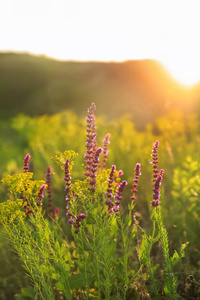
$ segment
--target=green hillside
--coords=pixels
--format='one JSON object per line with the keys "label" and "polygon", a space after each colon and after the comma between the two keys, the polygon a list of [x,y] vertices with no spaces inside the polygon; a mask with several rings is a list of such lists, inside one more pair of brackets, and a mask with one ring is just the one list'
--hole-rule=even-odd
{"label": "green hillside", "polygon": [[83,116],[89,105],[93,101],[98,105],[98,114],[103,114],[110,118],[120,117],[124,114],[131,114],[135,124],[139,128],[156,117],[165,113],[172,108],[178,107],[185,111],[191,111],[196,110],[198,101],[199,90],[198,86],[188,89],[178,84],[165,70],[158,62],[152,60],[130,61],[119,63],[58,61],[41,56],[33,56],[26,54],[0,53],[0,115],[1,119],[7,119],[22,112],[32,116],[46,114],[51,114],[65,110],[72,110],[80,116]]}

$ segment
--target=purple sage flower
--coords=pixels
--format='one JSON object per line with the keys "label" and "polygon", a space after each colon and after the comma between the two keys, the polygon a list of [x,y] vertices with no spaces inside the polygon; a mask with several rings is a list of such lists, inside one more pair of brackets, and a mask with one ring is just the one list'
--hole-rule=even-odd
{"label": "purple sage flower", "polygon": [[116,166],[114,165],[112,165],[109,178],[108,179],[108,187],[105,195],[106,199],[105,204],[108,205],[108,211],[110,214],[112,207],[113,209],[114,204],[112,202],[111,197],[113,196],[112,193],[112,186],[114,179],[114,175],[116,170]]}
{"label": "purple sage flower", "polygon": [[68,210],[66,214],[66,215],[71,217],[74,216],[74,212],[73,214],[72,212]]}
{"label": "purple sage flower", "polygon": [[[23,163],[24,161],[24,168],[23,166],[24,172],[24,173],[29,172],[29,163],[31,156],[29,153],[27,153],[24,158]],[[28,208],[29,204],[27,203],[24,207],[26,211],[26,214],[28,214],[32,212],[32,210]],[[22,199],[23,199],[23,203],[27,202],[27,198],[25,197],[24,196],[22,192],[20,195],[21,200]],[[26,186],[25,188],[25,192],[27,190]]]}
{"label": "purple sage flower", "polygon": [[24,164],[24,167],[23,168],[25,173],[29,171],[29,163],[31,156],[29,153],[27,153],[24,158],[24,162],[23,160]]}
{"label": "purple sage flower", "polygon": [[48,213],[51,214],[53,213],[53,206],[52,204],[53,200],[51,194],[51,181],[52,177],[51,168],[52,167],[48,166],[46,176],[47,191],[48,203]]}
{"label": "purple sage flower", "polygon": [[65,173],[63,181],[64,179],[66,183],[65,190],[66,191],[68,192],[71,188],[71,179],[69,165],[70,165],[69,160],[68,158],[65,163],[65,169],[64,173]]}
{"label": "purple sage flower", "polygon": [[59,216],[60,209],[58,208],[60,207],[56,207],[54,211],[53,216],[55,219],[58,215]]}
{"label": "purple sage flower", "polygon": [[66,209],[68,210],[66,214],[70,216],[72,216],[70,210],[69,212],[70,201],[71,200],[70,197],[71,183],[71,179],[69,165],[69,159],[67,159],[65,163],[64,178],[64,179],[66,183],[65,188],[66,194],[66,198],[65,198],[67,202],[67,204]]}
{"label": "purple sage flower", "polygon": [[159,141],[157,140],[154,145],[153,149],[152,150],[152,162],[151,162],[153,165],[153,180],[151,181],[155,182],[159,173],[158,164],[158,153]]}
{"label": "purple sage flower", "polygon": [[124,174],[123,170],[118,170],[118,175],[120,178],[123,174],[124,176]]}
{"label": "purple sage flower", "polygon": [[120,205],[122,197],[122,194],[126,185],[128,184],[127,181],[123,180],[119,185],[117,192],[115,196],[115,205],[118,206]]}
{"label": "purple sage flower", "polygon": [[162,182],[164,170],[160,170],[160,174],[157,177],[156,181],[154,183],[153,192],[154,192],[153,196],[153,200],[151,201],[151,205],[152,207],[156,207],[160,205],[160,187]]}
{"label": "purple sage flower", "polygon": [[114,174],[116,170],[116,166],[114,165],[112,165],[109,178],[108,179],[108,187],[106,192],[106,196],[107,198],[111,198],[112,196],[112,189],[111,189],[113,181],[114,181]]}
{"label": "purple sage flower", "polygon": [[38,206],[42,205],[42,198],[44,198],[44,194],[43,193],[46,188],[46,185],[44,184],[42,184],[40,188],[38,193],[37,206]]}
{"label": "purple sage flower", "polygon": [[79,214],[75,220],[70,224],[73,224],[74,228],[76,228],[75,233],[77,234],[79,231],[80,225],[81,227],[81,222],[86,218],[85,214]]}
{"label": "purple sage flower", "polygon": [[64,179],[66,184],[65,185],[66,197],[66,201],[69,201],[71,185],[71,179],[69,165],[69,159],[67,159],[65,163],[64,177],[63,181]]}
{"label": "purple sage flower", "polygon": [[[95,154],[97,147],[96,130],[97,129],[96,124],[96,118],[94,114],[94,112],[92,116],[93,120],[93,121],[91,125],[92,125],[91,127],[91,131],[94,137],[93,144],[93,151]],[[96,107],[94,103],[92,103],[93,107],[93,110],[96,110]]]}
{"label": "purple sage flower", "polygon": [[75,221],[74,219],[68,219],[68,221],[67,222],[72,225],[73,223],[74,225]]}
{"label": "purple sage flower", "polygon": [[159,141],[157,140],[154,145],[152,152],[152,157],[153,171],[153,200],[151,201],[151,205],[152,207],[156,207],[160,205],[160,186],[162,182],[164,171],[163,169],[159,170],[158,167],[158,153]]}
{"label": "purple sage flower", "polygon": [[87,132],[87,136],[86,134],[87,139],[86,146],[87,150],[84,156],[85,160],[85,168],[86,170],[85,175],[86,177],[90,177],[91,173],[91,170],[94,159],[95,154],[96,150],[97,143],[96,142],[96,132],[95,118],[94,111],[96,108],[95,104],[93,102],[88,110],[88,115],[86,119],[87,126],[86,130]]}
{"label": "purple sage flower", "polygon": [[[69,206],[71,206],[70,199],[71,201],[71,194],[70,196],[71,188],[71,179],[69,165],[69,159],[67,159],[65,163],[65,174],[64,179],[66,183],[65,189],[66,193],[66,198],[67,204],[66,208],[67,210],[66,215],[70,217],[68,220],[68,223],[74,226],[75,229],[76,227],[75,233],[78,233],[79,229],[79,228],[81,225],[81,223],[85,218],[86,217],[85,214],[79,214],[76,218],[74,214],[74,213],[69,210]],[[73,197],[75,197],[75,195],[73,192]],[[98,151],[97,151],[95,152],[100,152]]]}
{"label": "purple sage flower", "polygon": [[89,182],[91,186],[91,190],[94,192],[95,191],[96,179],[96,174],[99,162],[99,158],[102,151],[102,148],[100,147],[96,150],[90,171],[90,177]]}
{"label": "purple sage flower", "polygon": [[119,205],[114,205],[111,209],[112,212],[114,213],[118,213],[119,209]]}
{"label": "purple sage flower", "polygon": [[135,201],[136,197],[137,196],[135,196],[138,191],[138,189],[137,191],[139,181],[139,177],[141,174],[141,164],[139,163],[137,163],[135,167],[135,170],[133,182],[133,189],[131,189],[132,194],[133,192],[132,198],[131,196],[132,201]]}
{"label": "purple sage flower", "polygon": [[86,217],[86,215],[84,214],[79,214],[77,218],[77,220],[81,221],[80,222],[84,220]]}
{"label": "purple sage flower", "polygon": [[107,133],[103,141],[103,163],[102,167],[105,168],[106,168],[107,159],[108,151],[109,151],[108,148],[108,144],[110,144],[110,136],[112,136],[108,133]]}

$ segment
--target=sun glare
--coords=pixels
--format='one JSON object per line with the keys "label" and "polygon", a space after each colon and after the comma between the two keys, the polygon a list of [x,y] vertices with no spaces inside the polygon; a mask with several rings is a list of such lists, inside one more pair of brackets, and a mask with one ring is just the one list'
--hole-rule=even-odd
{"label": "sun glare", "polygon": [[180,83],[186,86],[192,86],[197,84],[200,83],[200,67],[197,63],[196,61],[196,65],[194,61],[193,65],[191,62],[187,63],[187,61],[181,63],[177,63],[176,59],[174,62],[169,63],[161,62],[172,76]]}

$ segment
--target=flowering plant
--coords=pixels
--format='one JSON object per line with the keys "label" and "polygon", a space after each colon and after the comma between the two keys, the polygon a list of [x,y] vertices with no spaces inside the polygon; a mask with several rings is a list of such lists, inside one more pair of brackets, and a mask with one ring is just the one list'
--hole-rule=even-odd
{"label": "flowering plant", "polygon": [[[65,184],[65,205],[65,216],[59,215],[58,208],[53,212],[53,200],[51,190],[51,167],[47,168],[46,182],[33,180],[28,168],[31,155],[27,154],[24,159],[24,173],[6,177],[2,182],[9,186],[12,198],[8,201],[0,204],[0,222],[6,235],[23,263],[25,269],[31,278],[35,289],[35,293],[43,299],[54,299],[59,296],[68,299],[126,299],[137,299],[144,296],[148,299],[150,295],[158,300],[163,292],[172,299],[177,299],[176,284],[176,278],[172,268],[184,254],[185,244],[183,244],[179,255],[176,251],[170,258],[167,232],[163,224],[161,211],[160,192],[164,171],[158,168],[158,150],[159,144],[157,140],[153,148],[153,194],[149,208],[151,205],[152,234],[148,235],[141,227],[137,219],[135,205],[137,201],[136,195],[139,191],[139,180],[141,173],[141,164],[136,162],[134,174],[132,194],[129,198],[127,210],[123,210],[123,197],[126,193],[127,181],[121,180],[122,170],[117,171],[117,166],[113,164],[110,168],[106,169],[108,149],[110,134],[106,134],[103,144],[103,148],[97,146],[97,137],[94,111],[96,108],[94,102],[89,109],[86,121],[86,127],[87,135],[85,159],[85,171],[83,180],[73,180],[73,172],[74,160],[78,155],[73,151],[67,151],[57,154],[53,159],[61,168]],[[152,266],[151,256],[152,248],[160,240],[164,258],[164,265]],[[48,213],[47,218],[42,205],[45,189],[47,189]],[[156,274],[157,269],[164,268],[163,286]],[[100,157],[103,152],[103,166],[100,162]]]}

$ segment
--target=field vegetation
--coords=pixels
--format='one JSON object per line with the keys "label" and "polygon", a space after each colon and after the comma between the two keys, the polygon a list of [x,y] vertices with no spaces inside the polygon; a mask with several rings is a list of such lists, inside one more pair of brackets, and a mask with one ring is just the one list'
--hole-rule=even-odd
{"label": "field vegetation", "polygon": [[200,283],[200,241],[199,237],[200,211],[199,199],[200,189],[199,148],[200,141],[199,122],[195,114],[185,114],[178,110],[169,111],[167,115],[159,117],[152,123],[148,123],[143,130],[138,131],[129,115],[107,121],[104,116],[95,117],[95,104],[89,107],[87,118],[81,118],[69,110],[58,114],[33,117],[21,114],[1,123],[0,141],[1,178],[0,191],[1,196],[0,213],[1,232],[0,237],[0,280],[0,299],[185,299],[200,299],[199,287]]}

